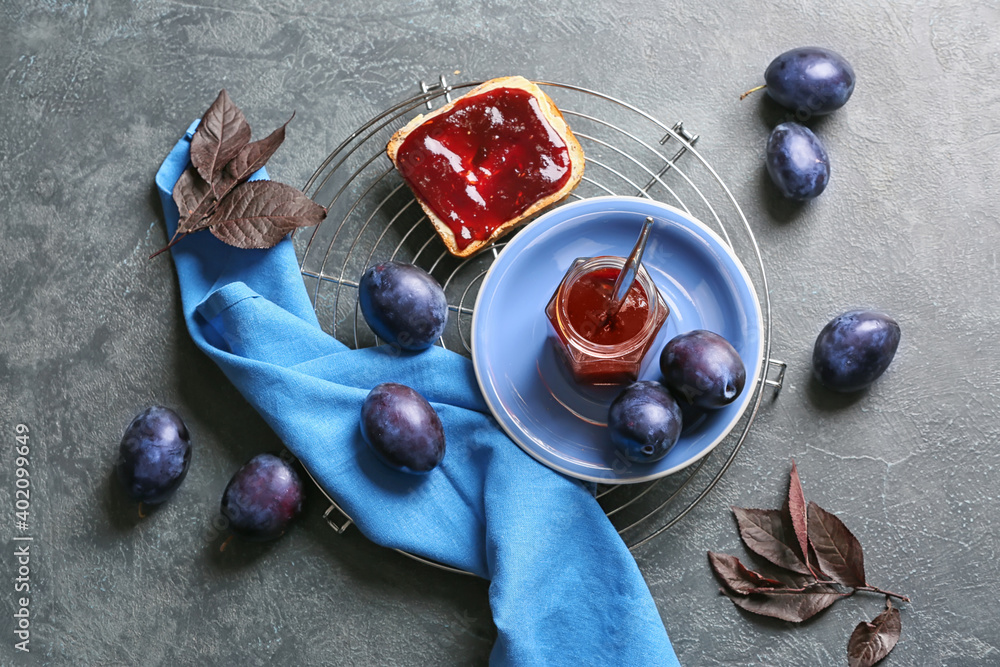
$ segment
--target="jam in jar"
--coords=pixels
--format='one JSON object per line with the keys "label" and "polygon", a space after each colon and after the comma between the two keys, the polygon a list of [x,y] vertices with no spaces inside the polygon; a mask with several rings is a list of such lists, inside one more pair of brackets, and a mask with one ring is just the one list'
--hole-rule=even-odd
{"label": "jam in jar", "polygon": [[637,380],[643,359],[669,313],[669,309],[646,270],[641,265],[634,282],[617,314],[607,319],[607,308],[615,282],[625,262],[625,258],[613,256],[600,256],[575,260],[546,306],[545,312],[553,328],[555,345],[577,382],[588,384],[623,384]]}

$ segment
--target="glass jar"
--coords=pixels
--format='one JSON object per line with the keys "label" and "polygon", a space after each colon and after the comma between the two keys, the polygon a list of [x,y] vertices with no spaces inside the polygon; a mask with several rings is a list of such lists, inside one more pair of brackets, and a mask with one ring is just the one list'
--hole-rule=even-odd
{"label": "glass jar", "polygon": [[576,381],[585,384],[622,384],[636,381],[644,358],[669,313],[669,308],[645,268],[640,265],[636,278],[618,314],[610,321],[606,321],[606,307],[613,285],[625,262],[625,258],[614,256],[576,258],[544,309],[552,327],[554,344]]}

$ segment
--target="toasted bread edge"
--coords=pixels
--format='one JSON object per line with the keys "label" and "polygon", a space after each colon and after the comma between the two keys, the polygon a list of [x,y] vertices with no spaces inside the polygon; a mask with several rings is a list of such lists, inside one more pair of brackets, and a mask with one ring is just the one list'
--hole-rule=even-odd
{"label": "toasted bread edge", "polygon": [[413,130],[429,120],[450,110],[459,100],[502,87],[524,89],[541,101],[544,115],[559,135],[565,140],[570,157],[571,172],[569,180],[559,191],[538,201],[517,217],[509,220],[496,228],[489,237],[481,241],[473,241],[463,249],[458,249],[453,231],[435,215],[427,203],[417,193],[413,194],[451,254],[458,257],[469,257],[526,221],[541,210],[565,198],[578,184],[584,175],[585,159],[582,147],[551,98],[534,83],[519,75],[492,79],[475,87],[460,97],[445,105],[426,114],[420,114],[394,133],[387,144],[386,153],[398,170],[397,156],[399,147]]}

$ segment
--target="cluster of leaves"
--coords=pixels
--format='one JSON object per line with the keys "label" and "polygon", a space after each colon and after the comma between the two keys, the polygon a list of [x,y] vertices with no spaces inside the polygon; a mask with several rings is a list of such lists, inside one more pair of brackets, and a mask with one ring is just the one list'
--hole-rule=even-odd
{"label": "cluster of leaves", "polygon": [[288,121],[265,138],[251,143],[251,129],[243,113],[223,89],[204,115],[191,140],[190,153],[191,163],[178,179],[172,194],[180,213],[178,228],[168,245],[150,256],[156,256],[190,234],[207,229],[224,243],[241,248],[268,248],[277,244],[284,236],[297,227],[317,225],[324,219],[327,211],[294,187],[273,181],[247,181],[253,174],[262,168],[283,142]]}
{"label": "cluster of leaves", "polygon": [[855,629],[848,642],[848,660],[850,667],[870,667],[886,656],[899,640],[901,629],[899,610],[892,606],[891,596],[909,602],[907,597],[877,588],[866,581],[862,545],[839,518],[812,502],[806,502],[797,469],[793,460],[791,469],[788,497],[781,510],[731,508],[737,520],[741,537],[748,549],[779,568],[781,572],[772,578],[749,569],[733,556],[708,551],[711,568],[723,586],[721,590],[735,605],[747,611],[792,622],[801,622],[858,591],[876,592],[886,595],[886,609],[870,623],[862,622]]}

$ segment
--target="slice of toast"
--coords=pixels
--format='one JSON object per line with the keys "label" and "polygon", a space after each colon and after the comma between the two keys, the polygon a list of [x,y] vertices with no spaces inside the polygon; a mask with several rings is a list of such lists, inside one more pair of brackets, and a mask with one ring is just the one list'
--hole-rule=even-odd
{"label": "slice of toast", "polygon": [[[582,148],[554,103],[537,85],[520,76],[493,79],[477,86],[461,97],[429,113],[417,116],[394,134],[387,145],[387,154],[408,185],[450,252],[459,257],[470,256],[527,220],[542,209],[562,199],[576,187],[583,175],[585,160]],[[459,137],[460,123],[476,114],[489,121],[491,113],[504,122],[498,106],[515,98],[532,109],[531,123],[509,122],[506,137],[527,127],[544,130],[544,141],[534,141],[534,133],[518,146],[516,133],[505,145],[500,134],[477,136],[470,131]],[[534,173],[525,173],[506,160],[506,150],[521,150],[527,164],[534,165]],[[517,179],[534,177],[539,193],[524,195]],[[424,160],[436,160],[443,172],[430,172]],[[453,147],[460,145],[466,159],[447,148],[450,141]],[[448,206],[453,200],[465,200],[465,208]],[[447,211],[451,224],[436,213]],[[523,91],[534,99],[535,105],[522,93],[509,91]],[[414,141],[407,145],[405,140],[416,133]],[[482,105],[476,108],[476,98],[481,96]],[[416,147],[418,141],[434,143],[432,148],[427,143]],[[557,172],[560,178],[545,181]],[[500,102],[491,109],[489,100]],[[479,188],[491,194],[483,196]],[[551,150],[551,157],[542,153]]]}

